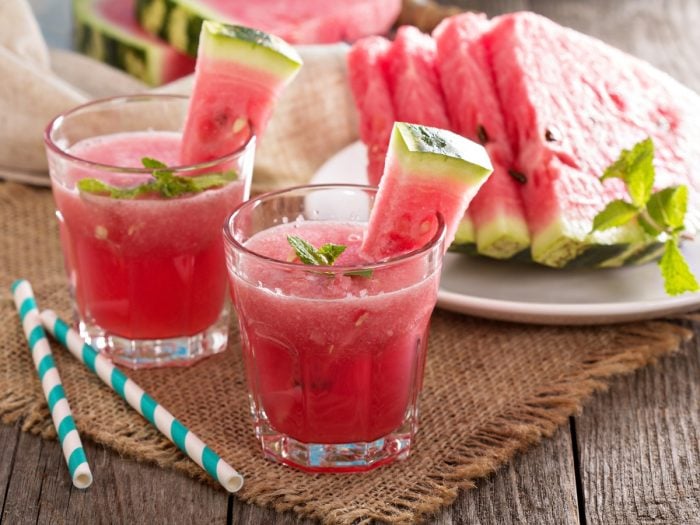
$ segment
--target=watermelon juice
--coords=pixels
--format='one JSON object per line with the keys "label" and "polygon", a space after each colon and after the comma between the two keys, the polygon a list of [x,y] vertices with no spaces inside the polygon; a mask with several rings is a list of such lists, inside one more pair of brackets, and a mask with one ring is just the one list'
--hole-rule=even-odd
{"label": "watermelon juice", "polygon": [[[426,247],[398,259],[379,263],[365,259],[360,252],[375,191],[361,187],[309,187],[276,193],[248,202],[234,213],[226,228],[228,266],[234,303],[238,316],[255,429],[267,456],[287,464],[314,471],[342,471],[365,470],[408,455],[417,423],[417,403],[422,381],[429,321],[436,300],[442,256],[443,225]],[[288,241],[288,235],[298,236],[317,248],[329,242],[346,248],[331,267],[301,264]],[[331,204],[342,192],[342,205]],[[352,204],[365,201],[364,212]]]}
{"label": "watermelon juice", "polygon": [[[108,125],[107,133],[82,135],[65,131],[65,121],[56,129],[48,128],[54,142],[48,148],[53,191],[59,219],[61,242],[81,331],[116,361],[132,367],[190,363],[195,359],[225,349],[227,340],[226,271],[220,231],[227,215],[248,196],[249,167],[239,154],[207,166],[167,169],[175,177],[210,176],[214,173],[231,173],[228,179],[216,185],[195,191],[181,191],[175,186],[165,195],[155,187],[142,192],[133,189],[155,184],[154,172],[141,164],[144,158],[156,159],[168,166],[178,166],[181,146],[181,132],[165,130],[141,130],[119,131]],[[86,181],[95,181],[109,185],[112,191],[94,191],[82,184]],[[65,135],[78,138],[67,144]]]}

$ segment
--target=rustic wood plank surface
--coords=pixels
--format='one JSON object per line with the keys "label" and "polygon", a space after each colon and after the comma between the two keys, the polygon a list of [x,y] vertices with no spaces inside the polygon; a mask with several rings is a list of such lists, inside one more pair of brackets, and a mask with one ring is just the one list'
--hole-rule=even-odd
{"label": "rustic wood plank surface", "polygon": [[585,408],[582,415],[576,418],[576,432],[580,458],[580,474],[584,489],[585,511],[588,524],[700,524],[700,344],[697,339],[679,356],[664,359],[657,367],[647,367],[630,376],[617,380],[607,394],[596,396]]}
{"label": "rustic wood plank surface", "polygon": [[0,522],[4,513],[4,508],[7,498],[7,490],[9,485],[14,463],[16,456],[17,444],[20,434],[19,426],[5,426],[0,423]]}
{"label": "rustic wood plank surface", "polygon": [[[462,492],[455,504],[436,515],[431,521],[440,525],[521,523],[544,524],[592,523],[649,524],[700,523],[700,347],[696,341],[677,357],[665,359],[658,365],[617,381],[608,393],[596,396],[569,428],[561,428],[556,435],[480,482],[475,490]],[[0,426],[0,523],[225,523],[253,525],[302,523],[293,516],[251,506],[174,472],[120,458],[117,454],[89,442],[85,445],[96,475],[93,489],[87,492],[72,489],[58,444],[22,433],[17,426]],[[700,61],[695,59],[700,46],[700,33],[694,25],[700,20],[700,2],[689,0],[465,0],[451,2],[492,14],[529,8],[646,59],[700,91]],[[34,4],[59,4],[48,0],[33,0]],[[695,334],[700,334],[700,325],[694,325]]]}
{"label": "rustic wood plank surface", "polygon": [[541,524],[573,525],[579,523],[577,497],[571,435],[567,427],[562,427],[554,436],[526,454],[519,456],[493,476],[479,483],[477,489],[463,493],[453,505],[445,509],[432,520],[437,525],[456,525],[460,524],[481,525],[499,524],[504,525],[529,523]]}

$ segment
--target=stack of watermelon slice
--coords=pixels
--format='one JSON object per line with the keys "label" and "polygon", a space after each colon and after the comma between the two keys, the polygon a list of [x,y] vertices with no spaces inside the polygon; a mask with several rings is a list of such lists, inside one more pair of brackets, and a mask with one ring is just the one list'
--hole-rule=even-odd
{"label": "stack of watermelon slice", "polygon": [[151,85],[158,85],[192,72],[203,20],[210,20],[253,28],[276,35],[293,44],[329,43],[343,41],[352,42],[367,35],[387,33],[401,11],[401,0],[354,0],[350,2],[329,2],[325,0],[296,0],[292,3],[281,0],[257,0],[253,2],[240,2],[224,0],[73,0],[75,20],[76,48],[89,55],[124,70]]}
{"label": "stack of watermelon slice", "polygon": [[482,143],[489,152],[495,171],[474,200],[455,240],[459,248],[498,258],[529,258],[549,266],[614,266],[647,260],[658,255],[660,245],[634,224],[591,235],[593,217],[612,200],[626,196],[620,180],[598,180],[605,169],[625,149],[650,136],[656,147],[656,186],[687,184],[691,191],[691,207],[696,209],[700,187],[700,97],[648,64],[533,13],[515,13],[492,19],[469,13],[444,20],[431,37],[402,29],[394,44],[376,39],[357,42],[349,56],[350,79],[360,115],[361,136],[370,151],[369,180],[376,181],[382,170],[372,152],[386,151],[386,125],[375,125],[397,117],[416,124],[435,125],[447,114],[451,130]]}

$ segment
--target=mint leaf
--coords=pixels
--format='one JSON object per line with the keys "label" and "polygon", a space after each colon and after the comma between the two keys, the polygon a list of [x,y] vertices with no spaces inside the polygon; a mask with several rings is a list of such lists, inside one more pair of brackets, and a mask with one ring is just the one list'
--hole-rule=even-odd
{"label": "mint leaf", "polygon": [[664,286],[667,294],[672,295],[679,295],[686,292],[694,292],[700,290],[698,283],[691,271],[682,253],[679,248],[677,239],[669,239],[665,244],[665,251],[658,263],[664,280]]}
{"label": "mint leaf", "polygon": [[310,265],[320,265],[317,255],[317,250],[309,243],[300,237],[297,236],[287,235],[288,243],[291,245],[300,261],[305,264]]}
{"label": "mint leaf", "polygon": [[82,191],[94,194],[99,194],[110,195],[115,188],[97,179],[91,178],[85,178],[87,179],[82,179],[77,182],[77,186],[80,191]]}
{"label": "mint leaf", "polygon": [[636,206],[623,200],[616,200],[611,202],[600,212],[595,217],[593,223],[593,231],[600,230],[606,230],[615,227],[621,226],[631,221],[638,215],[639,211]]}
{"label": "mint leaf", "polygon": [[237,180],[238,176],[237,172],[234,170],[230,170],[220,174],[211,174],[194,177],[190,177],[195,187],[199,191],[203,191],[212,188],[222,186],[230,182]]}
{"label": "mint leaf", "polygon": [[143,167],[150,169],[166,169],[169,167],[159,160],[148,157],[143,157],[141,160]]}
{"label": "mint leaf", "polygon": [[292,247],[301,262],[308,265],[324,265],[328,266],[333,264],[337,258],[345,251],[347,246],[328,243],[317,249],[308,242],[300,237],[291,235],[287,235],[288,242]]}
{"label": "mint leaf", "polygon": [[155,182],[149,182],[135,187],[127,188],[121,188],[107,184],[97,179],[90,178],[78,180],[77,187],[81,192],[104,196],[119,199],[132,199],[144,194],[155,192]]}
{"label": "mint leaf", "polygon": [[650,198],[647,204],[646,211],[656,224],[674,231],[681,231],[684,227],[684,222],[687,209],[688,197],[688,188],[684,185],[667,188],[654,193]]}
{"label": "mint leaf", "polygon": [[664,280],[664,286],[667,294],[674,295],[699,290],[698,284],[682,254],[678,245],[681,232],[685,230],[685,220],[688,204],[688,188],[684,185],[662,189],[652,194],[655,176],[653,163],[654,147],[650,138],[638,143],[630,150],[622,150],[619,159],[606,169],[601,179],[618,178],[624,181],[632,201],[617,200],[610,203],[594,218],[592,231],[608,229],[635,220],[648,236],[659,239],[665,238],[664,253],[658,263]]}
{"label": "mint leaf", "polygon": [[630,151],[623,149],[618,160],[606,169],[601,179],[618,178],[624,181],[633,203],[638,207],[645,206],[651,194],[655,176],[653,163],[654,147],[652,140],[648,138],[636,144]]}
{"label": "mint leaf", "polygon": [[320,247],[318,251],[319,256],[325,261],[327,265],[332,265],[335,260],[345,251],[346,247],[347,246],[328,243]]}
{"label": "mint leaf", "polygon": [[157,194],[165,198],[171,198],[193,193],[197,193],[212,188],[223,186],[237,179],[237,173],[234,169],[221,173],[216,173],[190,177],[186,176],[176,176],[163,162],[145,156],[141,160],[144,167],[153,170],[152,176],[154,180],[132,187],[123,188],[110,185],[94,178],[82,179],[77,184],[78,189],[82,192],[112,197],[118,199],[133,199],[146,194]]}
{"label": "mint leaf", "polygon": [[371,278],[373,274],[373,269],[362,269],[360,270],[356,270],[345,272],[343,275],[351,277],[356,277]]}

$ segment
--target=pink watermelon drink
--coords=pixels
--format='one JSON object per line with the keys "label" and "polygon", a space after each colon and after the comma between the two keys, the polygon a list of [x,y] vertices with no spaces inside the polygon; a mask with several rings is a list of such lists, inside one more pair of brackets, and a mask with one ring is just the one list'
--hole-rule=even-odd
{"label": "pink watermelon drink", "polygon": [[[266,195],[243,204],[230,218],[225,235],[234,304],[237,310],[256,432],[268,457],[308,470],[335,471],[366,470],[408,454],[416,424],[417,399],[421,383],[429,319],[435,303],[443,250],[444,228],[438,216],[438,227],[428,242],[407,256],[377,264],[359,253],[376,190],[354,186],[309,186]],[[301,263],[287,236],[296,236],[318,248],[329,243],[346,247],[331,266],[311,266]]]}
{"label": "pink watermelon drink", "polygon": [[182,137],[180,130],[187,108],[187,98],[167,96],[143,96],[100,101],[77,108],[57,118],[48,126],[46,139],[52,185],[59,216],[64,255],[82,331],[120,363],[133,367],[191,363],[193,359],[225,350],[227,338],[226,275],[220,229],[228,213],[247,197],[254,150],[254,138],[242,149],[206,164],[168,168],[154,166],[178,166]]}
{"label": "pink watermelon drink", "polygon": [[451,240],[471,198],[490,174],[490,165],[484,148],[444,130],[402,123],[395,123],[379,190],[357,186],[310,186],[269,194],[243,204],[232,214],[225,229],[228,268],[238,316],[256,434],[269,458],[307,470],[334,471],[366,470],[408,455],[417,425],[417,403],[425,361],[428,322],[435,303],[445,240]]}

